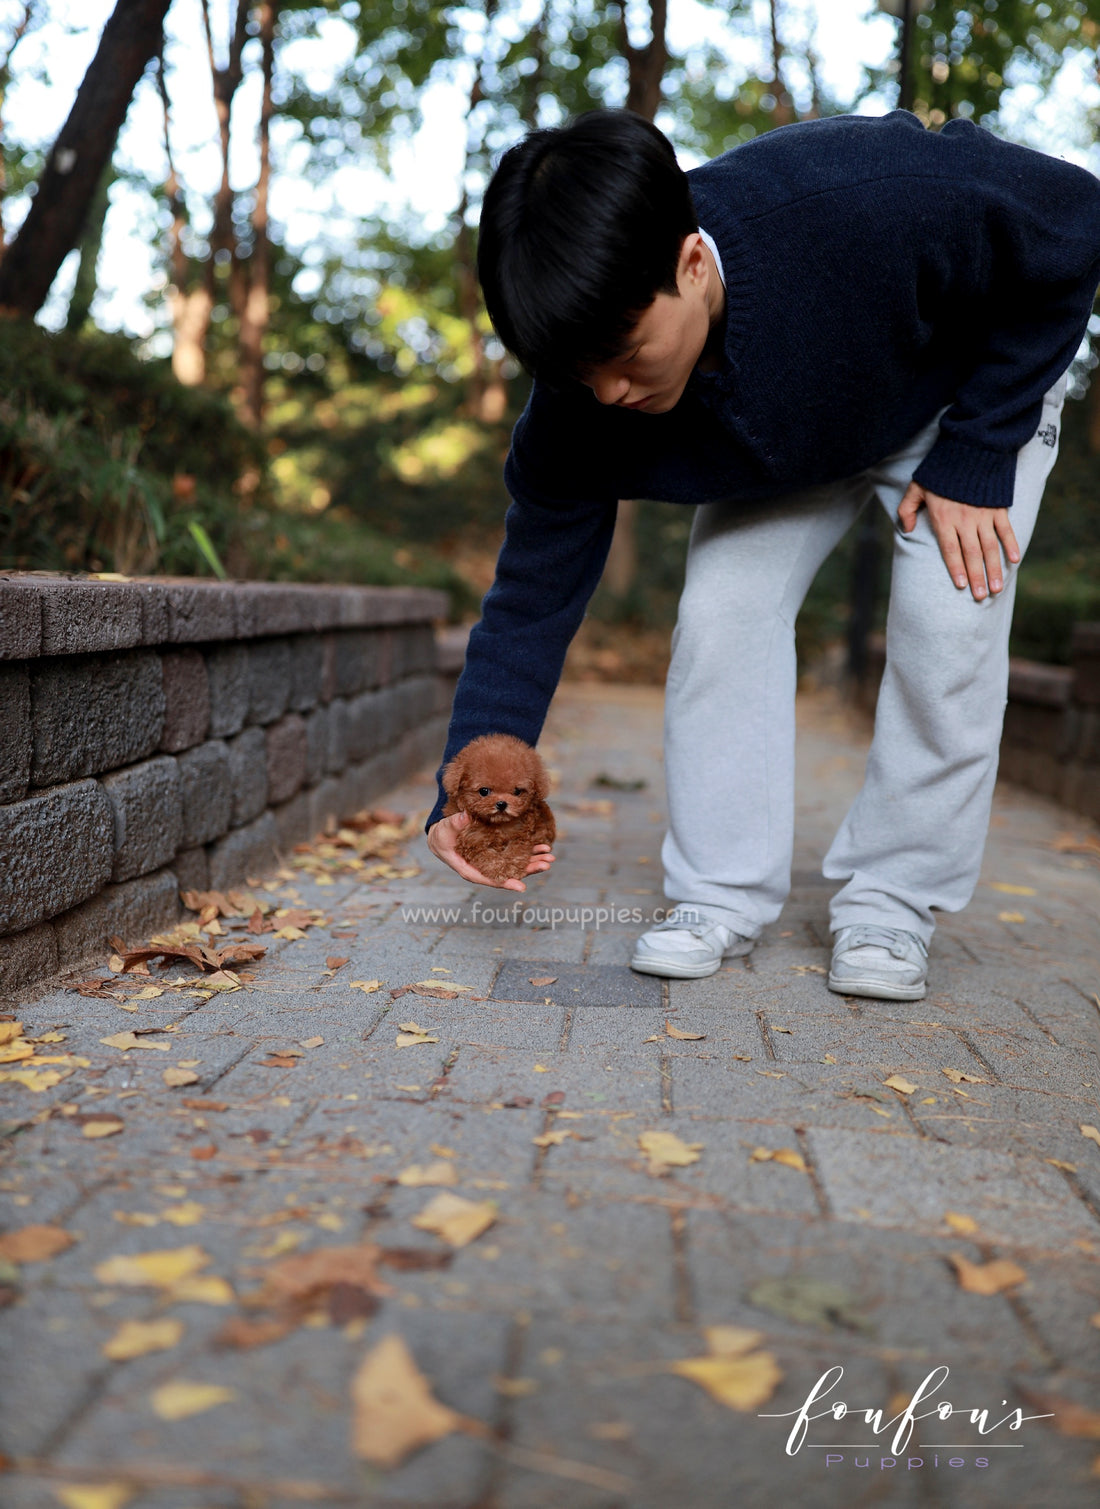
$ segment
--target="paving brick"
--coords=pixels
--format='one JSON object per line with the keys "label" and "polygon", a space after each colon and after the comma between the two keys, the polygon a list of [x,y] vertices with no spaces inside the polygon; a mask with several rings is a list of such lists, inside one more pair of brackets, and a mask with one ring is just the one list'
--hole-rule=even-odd
{"label": "paving brick", "polygon": [[333,695],[348,697],[378,683],[381,678],[379,673],[384,630],[344,630],[336,635],[334,643]]}
{"label": "paving brick", "polygon": [[148,649],[109,655],[53,659],[32,663],[30,674],[33,733],[32,785],[43,786],[116,769],[152,754],[160,744],[164,723],[165,701],[159,655]]}
{"label": "paving brick", "polygon": [[250,876],[262,876],[272,870],[277,862],[278,832],[275,820],[271,813],[265,811],[261,816],[244,826],[239,827],[209,847],[208,851],[210,888],[219,889],[236,885]]}
{"label": "paving brick", "polygon": [[249,638],[298,632],[323,627],[328,615],[318,600],[325,590],[295,584],[264,583],[235,583],[234,598],[237,637]]}
{"label": "paving brick", "polygon": [[299,714],[289,713],[266,728],[267,800],[273,804],[284,802],[294,795],[305,782],[308,756],[306,724]]}
{"label": "paving brick", "polygon": [[267,765],[265,735],[261,728],[249,728],[228,741],[230,781],[232,793],[231,826],[237,827],[259,816],[267,804]]}
{"label": "paving brick", "polygon": [[290,652],[288,642],[282,639],[264,639],[248,645],[249,684],[248,723],[266,725],[278,719],[286,711],[290,685]]}
{"label": "paving brick", "polygon": [[336,698],[327,706],[325,723],[326,739],[324,762],[325,773],[332,775],[339,774],[345,767],[348,759],[347,740],[347,702],[342,698]]}
{"label": "paving brick", "polygon": [[182,831],[182,809],[179,775],[176,760],[170,756],[160,756],[105,776],[101,783],[113,808],[115,854],[111,880],[119,882],[152,872],[171,861],[179,845]]}
{"label": "paving brick", "polygon": [[324,646],[321,636],[314,633],[294,636],[290,641],[290,686],[288,706],[291,710],[304,713],[317,706],[321,698],[324,663]]}
{"label": "paving brick", "polygon": [[235,639],[237,631],[234,601],[236,590],[234,585],[192,580],[169,580],[166,584],[167,612],[166,641],[174,644],[218,641]]}
{"label": "paving brick", "polygon": [[222,740],[211,740],[181,754],[177,759],[180,781],[182,811],[181,848],[191,848],[213,841],[228,831],[233,811],[233,788],[229,748]]}
{"label": "paving brick", "polygon": [[29,782],[33,750],[29,677],[26,665],[19,663],[7,664],[0,662],[0,729],[4,730],[0,744],[0,803],[20,800],[26,793]]}
{"label": "paving brick", "polygon": [[227,737],[239,732],[244,726],[247,719],[250,693],[248,648],[244,645],[229,644],[217,646],[206,654],[210,711],[209,733],[214,737]]}
{"label": "paving brick", "polygon": [[5,992],[13,991],[56,972],[58,968],[57,941],[52,923],[46,922],[5,937],[0,937],[0,1000]]}
{"label": "paving brick", "polygon": [[177,878],[173,870],[164,870],[117,885],[108,885],[89,901],[56,918],[54,924],[57,941],[59,967],[63,969],[90,960],[105,964],[110,936],[119,935],[128,943],[137,943],[172,924],[180,914]]}
{"label": "paving brick", "polygon": [[110,801],[96,781],[86,780],[56,787],[0,808],[0,934],[17,932],[58,914],[93,895],[110,877],[114,854],[114,823]]}
{"label": "paving brick", "polygon": [[0,577],[0,660],[23,659],[41,655],[42,631],[42,614],[40,597],[33,589],[29,589],[25,584]]}
{"label": "paving brick", "polygon": [[166,752],[179,752],[201,743],[206,737],[210,722],[210,693],[205,661],[201,653],[196,649],[167,650],[161,656],[166,709],[163,733],[160,748]]}
{"label": "paving brick", "polygon": [[156,584],[140,582],[115,583],[84,580],[38,579],[32,589],[40,596],[42,609],[42,655],[70,655],[125,649],[144,644],[154,644],[163,639],[166,621],[164,588]]}

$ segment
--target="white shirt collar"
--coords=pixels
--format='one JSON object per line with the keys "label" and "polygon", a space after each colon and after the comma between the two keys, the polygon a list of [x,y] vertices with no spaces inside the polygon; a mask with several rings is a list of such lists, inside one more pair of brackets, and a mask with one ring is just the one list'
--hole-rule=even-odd
{"label": "white shirt collar", "polygon": [[707,231],[700,226],[699,233],[702,239],[714,258],[720,278],[725,289],[726,283],[722,260],[715,241]]}

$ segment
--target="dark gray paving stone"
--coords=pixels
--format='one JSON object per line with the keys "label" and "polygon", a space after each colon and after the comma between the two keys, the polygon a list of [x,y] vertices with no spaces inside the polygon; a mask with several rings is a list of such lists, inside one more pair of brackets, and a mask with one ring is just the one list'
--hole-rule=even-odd
{"label": "dark gray paving stone", "polygon": [[531,984],[531,971],[526,960],[506,959],[493,987],[493,1000],[523,1000],[548,996],[559,1005],[596,1006],[661,1006],[661,981],[655,977],[637,974],[629,970],[606,965],[574,966],[564,964],[554,972],[557,977],[552,985],[536,987]]}

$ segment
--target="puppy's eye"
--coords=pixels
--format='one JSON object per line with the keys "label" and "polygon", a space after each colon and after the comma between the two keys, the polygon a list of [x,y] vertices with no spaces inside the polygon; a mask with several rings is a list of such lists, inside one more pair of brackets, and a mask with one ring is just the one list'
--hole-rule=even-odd
{"label": "puppy's eye", "polygon": [[490,795],[490,788],[482,786],[484,787],[479,788],[479,795],[483,797]]}
{"label": "puppy's eye", "polygon": [[517,796],[521,795],[526,794],[526,788],[520,788],[516,787],[513,794]]}

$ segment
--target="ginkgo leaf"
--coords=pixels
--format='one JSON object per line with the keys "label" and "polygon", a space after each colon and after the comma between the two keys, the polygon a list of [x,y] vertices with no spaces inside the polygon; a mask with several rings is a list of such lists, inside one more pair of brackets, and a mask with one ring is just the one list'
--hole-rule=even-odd
{"label": "ginkgo leaf", "polygon": [[129,1320],[123,1322],[115,1333],[101,1348],[103,1355],[114,1361],[130,1360],[153,1352],[166,1350],[178,1344],[184,1332],[183,1322],[177,1319],[165,1318],[151,1321]]}
{"label": "ginkgo leaf", "polygon": [[124,1052],[136,1049],[156,1050],[168,1052],[172,1047],[171,1043],[150,1042],[144,1035],[140,1036],[131,1030],[117,1033],[99,1040],[101,1044],[114,1047]]}
{"label": "ginkgo leaf", "polygon": [[25,1039],[16,1039],[0,1047],[0,1063],[20,1062],[33,1058],[35,1051],[35,1045]]}
{"label": "ginkgo leaf", "polygon": [[373,993],[381,989],[384,983],[382,980],[374,979],[370,980],[350,981],[349,988],[354,989],[358,989],[367,994]]}
{"label": "ginkgo leaf", "polygon": [[667,1037],[678,1040],[702,1040],[706,1039],[706,1034],[682,1030],[666,1018],[665,1029]]}
{"label": "ginkgo leaf", "polygon": [[401,1335],[387,1335],[366,1354],[351,1383],[352,1414],[351,1449],[356,1456],[386,1469],[395,1468],[417,1449],[452,1433],[466,1424],[463,1416],[436,1400]]}
{"label": "ginkgo leaf", "polygon": [[669,1370],[700,1385],[719,1403],[737,1411],[752,1411],[770,1399],[784,1375],[774,1357],[769,1352],[751,1352],[743,1356],[712,1356],[683,1359],[669,1364]]}
{"label": "ginkgo leaf", "polygon": [[891,1088],[905,1095],[913,1094],[919,1087],[898,1074],[894,1074],[882,1082],[886,1087]]}
{"label": "ginkgo leaf", "polygon": [[0,1082],[10,1082],[20,1084],[33,1093],[40,1093],[55,1086],[74,1072],[70,1069],[60,1070],[45,1070],[37,1071],[32,1069],[16,1070],[0,1070]]}
{"label": "ginkgo leaf", "polygon": [[1026,1280],[1027,1274],[1020,1266],[1008,1259],[996,1259],[983,1264],[973,1263],[963,1255],[952,1253],[949,1258],[956,1272],[960,1288],[967,1292],[987,1296],[996,1295]]}
{"label": "ginkgo leaf", "polygon": [[803,1156],[795,1150],[787,1148],[773,1149],[760,1146],[754,1149],[750,1156],[750,1161],[774,1161],[802,1172],[808,1172]]}
{"label": "ginkgo leaf", "polygon": [[1079,1130],[1082,1136],[1092,1141],[1100,1147],[1100,1129],[1093,1125],[1087,1124],[1079,1124]]}
{"label": "ginkgo leaf", "polygon": [[0,1044],[6,1044],[22,1036],[24,1031],[24,1023],[17,1021],[0,1022]]}
{"label": "ginkgo leaf", "polygon": [[687,1144],[674,1134],[666,1131],[647,1131],[639,1134],[637,1138],[638,1145],[649,1161],[648,1172],[659,1174],[671,1167],[689,1166],[699,1160],[704,1144],[700,1143]]}
{"label": "ginkgo leaf", "polygon": [[943,1218],[945,1223],[953,1230],[962,1235],[971,1235],[978,1231],[978,1222],[971,1216],[950,1211],[946,1211]]}
{"label": "ginkgo leaf", "polygon": [[452,1162],[440,1159],[431,1163],[423,1165],[415,1164],[409,1166],[397,1175],[397,1184],[411,1187],[453,1185],[458,1183],[458,1174]]}
{"label": "ginkgo leaf", "polygon": [[432,1044],[440,1042],[438,1037],[430,1034],[419,1028],[416,1032],[400,1031],[395,1038],[395,1047],[402,1048],[411,1046]]}
{"label": "ginkgo leaf", "polygon": [[197,1083],[199,1076],[191,1069],[175,1067],[164,1070],[162,1076],[164,1083],[170,1088],[178,1088]]}
{"label": "ginkgo leaf", "polygon": [[211,1261],[210,1256],[199,1246],[193,1244],[177,1248],[156,1250],[140,1254],[118,1254],[99,1263],[94,1270],[95,1276],[100,1283],[125,1286],[170,1288],[184,1279],[196,1274]]}
{"label": "ginkgo leaf", "polygon": [[124,1123],[122,1119],[116,1116],[106,1116],[102,1117],[91,1117],[83,1123],[81,1130],[83,1137],[90,1139],[101,1139],[121,1133],[124,1129]]}
{"label": "ginkgo leaf", "polygon": [[308,1049],[314,1049],[323,1045],[325,1040],[323,1036],[318,1035],[308,1039],[300,1040],[299,1046]]}
{"label": "ginkgo leaf", "polygon": [[434,1232],[456,1249],[464,1247],[488,1229],[497,1220],[497,1207],[494,1201],[473,1202],[447,1192],[443,1192],[433,1198],[419,1214],[412,1218],[412,1224],[422,1229]]}
{"label": "ginkgo leaf", "polygon": [[182,1420],[206,1411],[216,1406],[233,1400],[237,1397],[236,1390],[221,1385],[177,1380],[162,1385],[153,1392],[151,1399],[153,1409],[159,1418],[168,1421]]}

